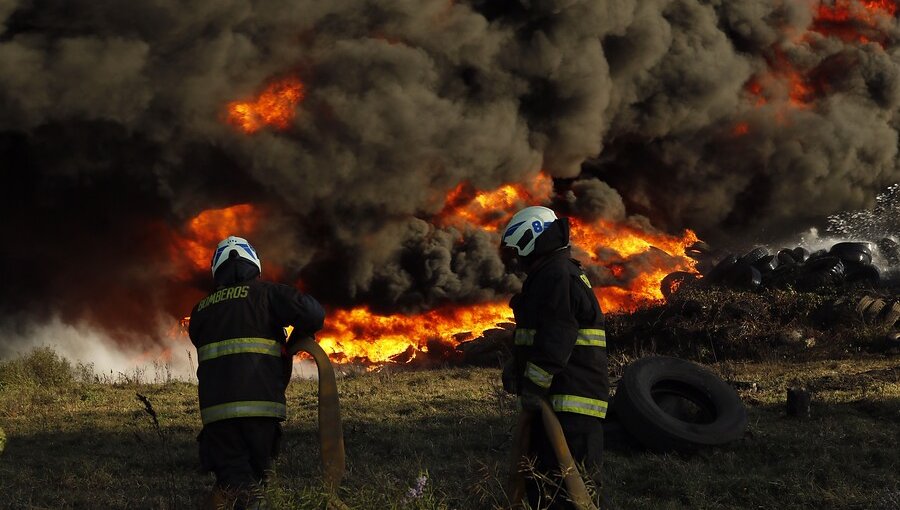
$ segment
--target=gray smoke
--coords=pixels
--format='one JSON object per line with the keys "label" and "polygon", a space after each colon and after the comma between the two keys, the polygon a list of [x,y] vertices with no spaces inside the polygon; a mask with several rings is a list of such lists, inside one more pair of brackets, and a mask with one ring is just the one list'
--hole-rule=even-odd
{"label": "gray smoke", "polygon": [[[0,0],[0,166],[4,180],[0,213],[14,246],[0,255],[0,316],[14,321],[52,315],[68,322],[87,321],[116,331],[155,326],[155,309],[183,315],[209,284],[208,274],[172,268],[172,235],[201,210],[241,203],[256,204],[267,219],[252,240],[266,261],[333,306],[367,304],[380,311],[416,311],[448,303],[480,302],[505,296],[520,284],[504,270],[493,235],[439,226],[447,194],[463,181],[482,191],[531,179],[541,169],[557,179],[556,205],[567,215],[644,223],[675,231],[688,227],[715,241],[800,230],[834,212],[871,206],[876,192],[898,178],[896,112],[900,99],[896,20],[886,20],[877,29],[881,44],[847,42],[813,33],[813,7],[801,2],[666,0],[471,0],[212,1]],[[289,75],[301,77],[307,93],[290,128],[246,135],[225,123],[225,104],[254,96],[269,80]],[[764,105],[747,88],[753,78],[798,68],[812,91],[805,108],[788,108],[789,89],[768,86]],[[653,253],[624,262],[631,276],[660,254]],[[747,134],[732,133],[738,122],[747,124]]]}
{"label": "gray smoke", "polygon": [[[712,241],[736,242],[750,234],[757,242],[796,232],[838,211],[871,207],[877,192],[900,178],[897,165],[898,56],[894,43],[899,37],[897,20],[884,14],[877,29],[857,23],[851,27],[873,37],[873,30],[885,44],[848,42],[822,34],[829,28],[813,21],[815,6],[800,2],[703,2],[642,2],[642,19],[607,45],[617,98],[605,151],[586,165],[586,172],[602,179],[621,192],[630,211],[646,214],[659,226],[670,228],[690,226]],[[803,106],[791,106],[791,71],[808,90],[802,97]],[[763,101],[746,86],[758,78],[775,82],[763,91]],[[733,129],[743,122],[748,133],[738,136]]]}

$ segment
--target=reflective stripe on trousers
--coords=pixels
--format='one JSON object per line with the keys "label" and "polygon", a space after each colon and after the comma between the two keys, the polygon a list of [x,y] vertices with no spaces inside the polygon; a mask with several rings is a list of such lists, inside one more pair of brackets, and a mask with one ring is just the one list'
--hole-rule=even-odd
{"label": "reflective stripe on trousers", "polygon": [[601,418],[605,418],[608,405],[606,401],[571,395],[550,395],[550,401],[553,409],[557,412],[567,412],[576,413]]}
{"label": "reflective stripe on trousers", "polygon": [[210,423],[226,419],[246,417],[267,417],[285,419],[287,414],[286,411],[286,405],[278,402],[262,401],[240,401],[220,404],[201,409],[201,420],[204,425]]}
{"label": "reflective stripe on trousers", "polygon": [[[585,346],[606,347],[606,337],[605,330],[601,329],[579,329],[576,339],[575,346]],[[534,344],[534,340],[536,333],[535,329],[516,328],[514,336],[514,341],[515,345],[530,346]]]}
{"label": "reflective stripe on trousers", "polygon": [[271,339],[251,337],[245,338],[234,338],[208,344],[198,348],[198,361],[201,362],[228,355],[246,353],[254,353],[281,357],[281,347],[279,342]]}

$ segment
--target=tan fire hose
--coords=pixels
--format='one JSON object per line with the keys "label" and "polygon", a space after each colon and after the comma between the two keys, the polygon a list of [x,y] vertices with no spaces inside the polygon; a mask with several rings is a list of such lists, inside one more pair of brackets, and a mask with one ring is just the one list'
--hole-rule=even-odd
{"label": "tan fire hose", "polygon": [[295,340],[293,334],[288,342],[289,350],[292,354],[301,350],[311,354],[316,363],[318,372],[318,421],[323,469],[323,478],[330,497],[328,509],[340,509],[347,508],[336,495],[345,471],[345,454],[338,393],[334,369],[326,353],[310,335]]}
{"label": "tan fire hose", "polygon": [[[590,497],[569,449],[559,421],[546,399],[541,399],[541,416],[544,428],[564,476],[564,482],[569,498],[578,510],[597,510]],[[518,423],[513,437],[511,464],[507,490],[512,508],[520,508],[525,495],[525,477],[521,467],[523,458],[528,454],[531,431],[531,425],[535,412],[523,409],[519,416]]]}

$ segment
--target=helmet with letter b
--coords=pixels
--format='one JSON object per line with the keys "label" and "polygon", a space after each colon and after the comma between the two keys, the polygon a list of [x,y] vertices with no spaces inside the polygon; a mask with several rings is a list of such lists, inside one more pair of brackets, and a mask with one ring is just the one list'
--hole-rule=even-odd
{"label": "helmet with letter b", "polygon": [[529,206],[516,213],[508,223],[502,235],[502,243],[507,247],[514,248],[519,256],[526,257],[534,251],[536,239],[554,222],[558,219],[554,211],[546,207],[540,206]]}

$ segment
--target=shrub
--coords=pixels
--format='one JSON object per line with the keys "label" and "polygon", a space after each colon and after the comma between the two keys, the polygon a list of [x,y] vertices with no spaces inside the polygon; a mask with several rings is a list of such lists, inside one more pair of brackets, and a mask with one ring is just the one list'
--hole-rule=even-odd
{"label": "shrub", "polygon": [[37,347],[23,357],[0,363],[0,386],[34,385],[48,387],[68,386],[76,380],[73,368],[69,361],[61,357],[51,347]]}

